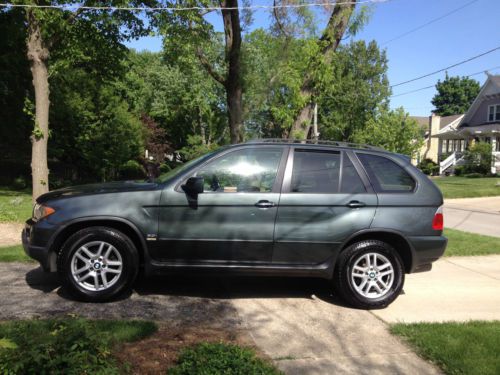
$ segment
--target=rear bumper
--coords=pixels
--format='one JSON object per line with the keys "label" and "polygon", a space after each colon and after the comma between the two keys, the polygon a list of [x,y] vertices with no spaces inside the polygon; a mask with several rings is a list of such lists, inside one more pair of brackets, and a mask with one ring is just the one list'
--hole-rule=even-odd
{"label": "rear bumper", "polygon": [[432,263],[439,259],[444,253],[447,245],[448,239],[443,236],[420,236],[416,237],[409,237],[408,239],[411,245],[413,252],[413,261],[410,273],[422,272],[431,270],[432,266]]}
{"label": "rear bumper", "polygon": [[30,257],[38,261],[44,270],[44,271],[49,272],[51,268],[50,265],[50,255],[48,247],[34,245],[33,242],[34,233],[32,224],[28,221],[25,226],[22,232],[22,242],[25,253]]}

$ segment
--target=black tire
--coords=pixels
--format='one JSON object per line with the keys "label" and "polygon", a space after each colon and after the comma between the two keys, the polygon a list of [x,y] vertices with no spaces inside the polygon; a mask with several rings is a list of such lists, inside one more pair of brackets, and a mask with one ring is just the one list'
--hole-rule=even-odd
{"label": "black tire", "polygon": [[[396,299],[402,290],[404,283],[404,272],[403,263],[399,255],[392,246],[384,242],[376,240],[365,240],[353,244],[348,247],[339,254],[333,276],[333,284],[335,293],[339,295],[345,302],[354,307],[364,309],[377,309],[386,307]],[[394,272],[392,284],[385,294],[379,297],[369,298],[363,295],[355,289],[351,276],[352,268],[359,259],[368,253],[374,253],[379,254],[386,258],[391,264]]]}
{"label": "black tire", "polygon": [[[130,287],[137,277],[139,266],[139,258],[137,250],[132,241],[124,234],[116,229],[105,227],[91,227],[81,230],[70,236],[61,249],[58,256],[58,272],[63,286],[71,295],[80,300],[91,302],[100,302],[109,301]],[[122,259],[121,273],[113,285],[106,289],[94,291],[86,289],[79,284],[72,275],[71,264],[73,256],[80,247],[93,241],[102,241],[113,246],[119,253]]]}

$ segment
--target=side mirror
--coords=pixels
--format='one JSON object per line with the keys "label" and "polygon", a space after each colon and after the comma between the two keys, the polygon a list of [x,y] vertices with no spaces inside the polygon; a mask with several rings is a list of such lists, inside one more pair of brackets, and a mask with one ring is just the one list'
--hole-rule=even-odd
{"label": "side mirror", "polygon": [[190,177],[186,182],[185,184],[181,186],[184,192],[190,196],[195,197],[199,194],[203,193],[204,189],[204,178],[202,177]]}

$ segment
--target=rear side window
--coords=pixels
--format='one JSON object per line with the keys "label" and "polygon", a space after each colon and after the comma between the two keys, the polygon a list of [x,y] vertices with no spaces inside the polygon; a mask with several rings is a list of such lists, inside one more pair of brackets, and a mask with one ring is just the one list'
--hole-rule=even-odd
{"label": "rear side window", "polygon": [[367,172],[376,192],[383,193],[399,193],[412,192],[416,185],[412,177],[400,166],[388,158],[374,155],[357,153],[357,155],[363,164]]}
{"label": "rear side window", "polygon": [[366,192],[366,189],[361,179],[354,166],[350,160],[347,154],[344,154],[344,157],[342,170],[341,193],[358,194]]}
{"label": "rear side window", "polygon": [[334,152],[311,151],[301,150],[295,150],[294,155],[291,189],[292,192],[307,193],[337,193],[339,189],[340,165],[340,152]]}

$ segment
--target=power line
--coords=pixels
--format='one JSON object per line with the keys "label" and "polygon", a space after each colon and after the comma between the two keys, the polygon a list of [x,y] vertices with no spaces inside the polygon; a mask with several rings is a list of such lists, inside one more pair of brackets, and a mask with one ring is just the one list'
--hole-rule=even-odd
{"label": "power line", "polygon": [[[391,96],[391,98],[397,97],[405,95],[424,90],[432,88],[436,87],[434,86],[436,85],[431,85],[429,86],[428,86],[413,90],[394,95]],[[487,72],[485,71],[490,71],[495,70],[500,68],[500,66],[495,66],[497,67],[490,68],[471,74],[463,76],[464,77],[471,77],[480,74]]]}
{"label": "power line", "polygon": [[275,5],[254,5],[235,7],[202,7],[198,6],[188,7],[169,7],[165,6],[157,7],[128,7],[106,6],[82,6],[65,4],[55,5],[54,4],[48,5],[23,4],[1,3],[0,7],[9,8],[28,8],[49,9],[70,10],[74,9],[85,10],[127,11],[143,11],[147,12],[164,11],[179,11],[202,10],[244,10],[265,9],[288,8],[324,7],[339,5],[352,5],[372,3],[384,3],[392,0],[362,0],[360,1],[327,2],[317,3],[285,4]]}
{"label": "power line", "polygon": [[447,70],[454,67],[458,66],[476,59],[480,57],[484,56],[498,50],[500,50],[500,46],[499,46],[492,49],[475,56],[469,58],[465,60],[459,62],[438,70],[432,72],[412,79],[405,81],[392,85],[391,84],[391,88],[392,88],[405,84],[416,81]]}
{"label": "power line", "polygon": [[383,46],[384,46],[394,41],[402,38],[412,33],[432,24],[457,12],[470,5],[480,0],[473,0],[439,17],[433,19],[415,28],[401,34],[381,44]]}

